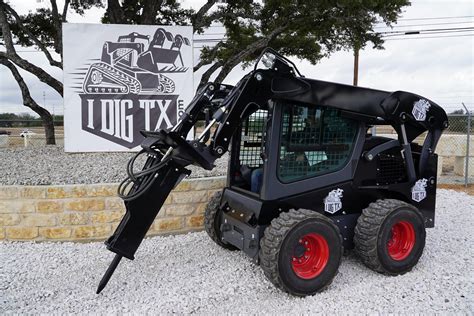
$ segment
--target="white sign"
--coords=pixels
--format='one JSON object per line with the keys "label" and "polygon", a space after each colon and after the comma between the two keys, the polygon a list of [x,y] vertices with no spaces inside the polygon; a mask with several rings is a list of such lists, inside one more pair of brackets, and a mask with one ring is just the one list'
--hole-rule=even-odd
{"label": "white sign", "polygon": [[168,129],[175,125],[194,95],[193,86],[192,27],[180,26],[113,25],[107,24],[78,24],[64,23],[63,28],[64,85],[64,117],[65,151],[70,152],[121,151],[137,150],[144,137],[138,131],[147,130]]}

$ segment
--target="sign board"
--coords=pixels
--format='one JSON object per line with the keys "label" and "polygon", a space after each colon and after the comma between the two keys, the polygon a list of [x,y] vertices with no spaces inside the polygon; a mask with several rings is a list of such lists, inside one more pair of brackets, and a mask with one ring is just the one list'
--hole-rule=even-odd
{"label": "sign board", "polygon": [[65,151],[71,152],[123,151],[138,150],[143,137],[138,131],[170,128],[176,124],[194,95],[193,84],[192,27],[180,26],[115,25],[107,24],[78,24],[64,23],[63,28],[64,87],[64,119]]}

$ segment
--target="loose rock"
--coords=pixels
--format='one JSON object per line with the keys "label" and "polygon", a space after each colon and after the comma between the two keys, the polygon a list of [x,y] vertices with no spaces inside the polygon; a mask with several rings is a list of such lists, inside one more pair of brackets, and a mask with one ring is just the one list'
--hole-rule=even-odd
{"label": "loose rock", "polygon": [[[134,153],[65,153],[62,146],[45,146],[41,147],[33,147],[9,149],[1,149],[0,152],[0,185],[50,185],[73,184],[114,183],[122,181],[126,176],[126,167],[127,163]],[[188,167],[192,172],[190,177],[205,177],[222,175],[226,174],[227,167],[228,155],[226,154],[215,162],[216,166],[213,170],[209,171],[199,167],[191,166]]]}
{"label": "loose rock", "polygon": [[133,262],[124,259],[104,291],[99,295],[95,294],[97,284],[114,255],[101,243],[58,243],[0,242],[0,314],[121,314],[125,313],[144,314],[257,314],[285,315],[290,314],[432,314],[472,314],[474,297],[473,277],[474,211],[474,197],[454,191],[439,190],[437,198],[436,227],[428,230],[425,251],[418,264],[412,271],[402,276],[392,277],[379,274],[366,268],[352,252],[342,260],[338,275],[328,289],[312,297],[296,298],[277,290],[265,277],[261,269],[255,265],[241,252],[225,250],[213,243],[204,232],[165,237],[155,237],[144,240]]}

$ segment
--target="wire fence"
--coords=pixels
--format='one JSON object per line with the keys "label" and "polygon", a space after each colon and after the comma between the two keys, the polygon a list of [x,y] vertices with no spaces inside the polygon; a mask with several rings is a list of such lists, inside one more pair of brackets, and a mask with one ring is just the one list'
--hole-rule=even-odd
{"label": "wire fence", "polygon": [[[467,114],[448,114],[449,126],[443,133],[438,143],[435,151],[438,155],[438,182],[445,184],[461,184],[465,185],[474,183],[474,129],[473,114],[466,110]],[[390,126],[379,126],[372,129],[372,135],[383,136],[393,138],[397,138],[396,132]],[[423,144],[426,134],[425,132],[414,141],[421,145]]]}
{"label": "wire fence", "polygon": [[473,135],[474,129],[473,115],[468,112],[465,114],[450,114],[448,117],[450,126],[444,132],[438,144],[436,151],[438,155],[438,177],[440,183],[457,184],[470,184],[474,183],[474,139]]}
{"label": "wire fence", "polygon": [[[45,131],[40,120],[0,120],[0,148],[9,148],[32,147],[45,146],[46,142]],[[59,121],[54,121],[55,132],[56,145],[64,145],[64,134],[63,121],[57,120]]]}
{"label": "wire fence", "polygon": [[[437,146],[436,152],[438,155],[438,182],[448,184],[461,184],[465,185],[474,183],[474,115],[466,111],[468,114],[449,114],[449,127],[444,132]],[[39,121],[0,120],[0,149],[5,148],[37,147],[46,145],[46,140],[44,130]],[[62,121],[55,121],[55,128],[56,144],[60,146],[64,146],[64,130]],[[395,131],[391,128],[383,126],[375,128],[371,131],[379,136],[396,137]],[[415,140],[418,144],[423,144],[425,133]]]}

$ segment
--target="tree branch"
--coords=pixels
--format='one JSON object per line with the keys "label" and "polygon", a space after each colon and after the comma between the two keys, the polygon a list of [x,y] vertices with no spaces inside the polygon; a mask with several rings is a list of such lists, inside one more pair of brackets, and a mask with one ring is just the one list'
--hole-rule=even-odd
{"label": "tree branch", "polygon": [[122,8],[118,0],[107,0],[108,4],[107,5],[107,10],[106,10],[108,18],[111,24],[119,24],[124,22],[124,13]]}
{"label": "tree branch", "polygon": [[62,83],[50,75],[42,69],[31,63],[23,59],[16,54],[9,54],[4,52],[0,52],[0,58],[6,58],[11,61],[15,63],[16,65],[29,72],[36,76],[39,80],[45,83],[51,87],[55,90],[62,96],[63,94],[63,87]]}
{"label": "tree branch", "polygon": [[52,12],[53,22],[56,29],[56,34],[55,39],[53,44],[55,48],[56,53],[60,54],[62,57],[62,28],[61,19],[59,15],[57,6],[56,1],[57,0],[50,0],[52,7]]}
{"label": "tree branch", "polygon": [[2,29],[2,35],[4,42],[5,47],[7,51],[11,52],[16,54],[16,52],[12,38],[10,28],[8,24],[7,18],[5,13],[5,9],[7,9],[7,4],[5,4],[3,0],[0,0],[0,25]]}
{"label": "tree branch", "polygon": [[210,9],[216,2],[216,0],[209,0],[192,16],[191,21],[194,28],[195,32],[201,30],[201,28],[205,26],[204,18],[207,13]]}
{"label": "tree branch", "polygon": [[275,29],[268,35],[254,42],[238,53],[234,55],[225,62],[221,70],[215,80],[216,83],[221,83],[233,68],[237,65],[242,61],[257,51],[262,49],[266,47],[270,41],[276,38],[280,34],[288,27],[287,23]]}
{"label": "tree branch", "polygon": [[70,0],[66,0],[64,4],[63,10],[62,13],[62,22],[66,22],[67,20],[67,15],[70,2]]}
{"label": "tree branch", "polygon": [[2,30],[2,34],[7,52],[0,52],[0,57],[6,58],[25,70],[33,74],[41,81],[47,84],[57,91],[61,95],[63,95],[63,86],[61,82],[57,80],[42,69],[31,63],[26,60],[22,59],[16,52],[12,39],[11,31],[6,17],[5,10],[5,3],[1,0],[0,1],[0,25]]}
{"label": "tree branch", "polygon": [[158,1],[152,0],[144,1],[143,12],[140,20],[141,24],[145,24],[152,25],[156,23],[157,12],[163,3],[163,0]]}
{"label": "tree branch", "polygon": [[55,144],[54,123],[51,114],[47,110],[42,107],[32,98],[30,93],[28,87],[17,69],[14,64],[9,61],[6,57],[0,55],[0,64],[2,64],[9,68],[13,76],[18,84],[22,94],[23,104],[27,107],[31,109],[36,113],[42,118],[43,125],[45,129],[46,140],[46,144]]}
{"label": "tree branch", "polygon": [[205,59],[201,59],[194,67],[193,70],[195,72],[201,68],[201,67],[209,64],[212,63],[216,56],[219,48],[223,46],[224,42],[220,41],[209,51],[210,56],[209,57]]}
{"label": "tree branch", "polygon": [[[5,5],[6,12],[7,10],[15,19],[17,25],[27,34],[29,39],[32,40],[45,55],[51,65],[62,69],[62,62],[61,62],[54,60],[50,53],[47,49],[45,45],[35,36],[32,33],[29,29],[25,27],[19,16],[16,11],[7,4],[3,4]],[[7,51],[9,51],[8,48]]]}

